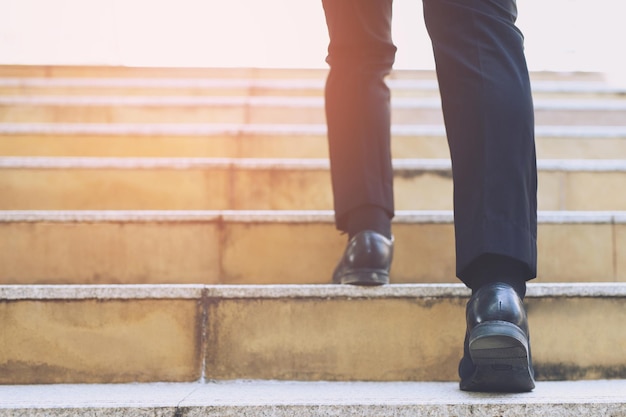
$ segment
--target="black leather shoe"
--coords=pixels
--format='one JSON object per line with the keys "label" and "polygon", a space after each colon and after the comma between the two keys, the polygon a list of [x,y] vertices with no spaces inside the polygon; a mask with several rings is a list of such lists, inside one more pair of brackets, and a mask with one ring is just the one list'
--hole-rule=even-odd
{"label": "black leather shoe", "polygon": [[348,243],[342,258],[336,268],[333,275],[333,283],[340,284],[347,284],[369,286],[389,284],[389,274],[393,253],[393,240],[386,237],[374,231],[367,230],[359,233],[352,237]]}
{"label": "black leather shoe", "polygon": [[535,386],[530,349],[527,316],[522,300],[510,285],[502,283],[495,283],[484,286],[474,293],[467,305],[466,315],[467,319],[467,330],[464,348],[464,356],[459,364],[460,389],[466,391],[495,392],[527,392],[532,390]]}

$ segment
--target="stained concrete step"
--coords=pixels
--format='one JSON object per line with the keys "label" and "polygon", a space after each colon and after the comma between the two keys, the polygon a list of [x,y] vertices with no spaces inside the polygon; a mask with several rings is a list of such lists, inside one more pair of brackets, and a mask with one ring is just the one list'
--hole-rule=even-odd
{"label": "stained concrete step", "polygon": [[[3,76],[0,68],[0,96],[305,96],[323,96],[326,76],[326,72],[305,74],[303,70],[293,70],[292,74],[280,74],[247,78],[236,78],[223,73],[217,73],[211,78],[202,77],[143,78],[119,77],[113,78],[65,77],[19,77]],[[542,79],[541,74],[531,73],[533,95],[537,98],[617,98],[626,92],[623,86],[612,85],[598,76],[594,79],[579,79],[563,74],[556,75],[549,79]],[[393,97],[439,97],[439,89],[434,73],[422,72],[395,71],[386,79]],[[308,74],[308,78],[297,78]],[[276,75],[284,75],[277,79]]]}
{"label": "stained concrete step", "polygon": [[[250,97],[215,96],[201,97],[177,96],[156,97],[150,96],[123,96],[119,97],[95,96],[0,96],[0,121],[15,123],[205,123],[271,123],[317,124],[326,122],[323,97],[270,97],[266,96]],[[536,123],[540,125],[603,125],[616,126],[623,125],[626,118],[626,99],[536,99],[534,103]],[[443,118],[439,98],[400,98],[391,99],[392,120],[394,124],[443,124]]]}
{"label": "stained concrete step", "polygon": [[[0,96],[187,96],[192,97],[215,96],[305,96],[322,96],[325,82],[323,78],[282,79],[272,78],[107,78],[70,78],[0,77]],[[439,94],[435,80],[423,80],[409,81],[397,80],[389,83],[400,93],[406,91],[417,96]],[[615,95],[619,90],[610,89],[603,83],[574,83],[571,90],[573,94],[584,94],[594,86],[599,95]],[[548,82],[543,89],[554,93],[566,90]]]}
{"label": "stained concrete step", "polygon": [[[330,285],[242,286],[165,285],[159,286],[0,286],[0,334],[0,384],[157,382],[182,382],[212,380],[393,381],[457,381],[457,371],[465,330],[465,305],[469,291],[461,284],[393,285],[375,288]],[[533,356],[538,381],[626,378],[626,327],[622,326],[626,318],[626,283],[530,284],[526,301],[531,332]]]}
{"label": "stained concrete step", "polygon": [[[0,154],[7,156],[112,156],[135,157],[232,157],[265,158],[328,158],[328,148],[325,124],[303,125],[275,124],[161,124],[33,123],[0,123]],[[626,126],[561,126],[536,126],[537,151],[539,158],[558,159],[564,158],[615,159],[626,159]],[[392,125],[392,150],[395,158],[450,158],[443,125]]]}
{"label": "stained concrete step", "polygon": [[[87,79],[91,78],[146,79],[178,78],[187,79],[220,78],[218,79],[237,78],[255,79],[272,78],[284,79],[289,78],[322,78],[328,70],[322,69],[295,69],[287,68],[205,67],[198,68],[188,67],[148,67],[103,65],[105,66],[53,65],[1,65],[0,70],[0,77],[60,79],[67,78],[82,78]],[[558,78],[565,77],[572,80],[603,81],[601,74],[590,72],[573,72],[560,74]],[[432,71],[415,70],[406,72],[412,78],[416,77],[427,78],[432,77]],[[537,72],[543,79],[553,79],[555,74],[551,72]]]}
{"label": "stained concrete step", "polygon": [[[323,68],[267,68],[247,67],[157,67],[123,66],[108,65],[104,66],[52,65],[1,65],[0,70],[0,77],[61,79],[66,78],[106,78],[155,79],[172,78],[195,79],[211,78],[282,79],[323,79],[326,75],[328,70]],[[535,71],[530,74],[532,79],[537,81],[606,82],[606,78],[602,73],[581,71]],[[431,70],[393,70],[389,78],[394,79],[434,79],[435,73]]]}
{"label": "stained concrete step", "polygon": [[[317,159],[276,159],[146,158],[0,157],[0,210],[95,210],[99,209],[132,210],[158,209],[163,210],[332,210],[332,198],[328,160]],[[626,162],[622,160],[539,160],[539,210],[626,210],[626,193],[614,193],[626,183]],[[446,159],[394,160],[396,205],[399,210],[452,210],[452,178],[450,161]]]}
{"label": "stained concrete step", "polygon": [[[92,91],[100,94],[119,89],[125,94],[172,94],[188,90],[197,95],[207,89],[212,94],[214,90],[224,92],[233,89],[242,93],[254,95],[258,93],[276,95],[296,93],[322,95],[328,69],[214,68],[139,68],[106,66],[102,67],[24,66],[0,65],[0,94],[14,93],[20,95],[35,93],[40,94],[82,94]],[[623,86],[612,85],[604,74],[591,72],[545,72],[535,71],[530,73],[533,89],[536,94],[603,95],[612,95],[624,93]],[[387,82],[394,93],[429,94],[437,89],[436,76],[433,70],[393,70],[387,78]]]}
{"label": "stained concrete step", "polygon": [[135,417],[144,416],[203,416],[212,417],[233,416],[264,417],[268,416],[281,417],[353,416],[358,417],[383,416],[412,417],[449,416],[485,416],[524,417],[533,416],[570,417],[589,416],[618,417],[626,414],[626,382],[622,380],[602,380],[598,381],[577,381],[543,382],[531,393],[509,395],[464,393],[453,383],[413,382],[310,382],[240,381],[215,383],[121,384],[0,386],[0,397],[11,399],[0,404],[0,416],[69,417],[90,415]]}
{"label": "stained concrete step", "polygon": [[[0,282],[6,284],[119,283],[312,284],[329,282],[333,269],[345,246],[346,238],[335,231],[332,211],[0,211]],[[626,212],[539,212],[539,282],[626,281]],[[455,282],[453,213],[449,211],[399,211],[396,216],[394,230],[396,245],[391,280],[395,283],[428,282]]]}

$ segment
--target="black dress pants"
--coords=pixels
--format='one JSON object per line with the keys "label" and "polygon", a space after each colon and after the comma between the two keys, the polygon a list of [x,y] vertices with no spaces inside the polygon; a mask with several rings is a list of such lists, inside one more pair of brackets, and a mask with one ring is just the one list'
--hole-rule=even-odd
{"label": "black dress pants", "polygon": [[[533,107],[528,71],[523,50],[523,36],[515,25],[517,10],[515,0],[423,0],[425,23],[432,41],[447,136],[451,155],[454,186],[454,204],[457,274],[463,280],[463,270],[484,254],[504,255],[525,265],[528,280],[536,276],[537,184]],[[384,79],[392,69],[396,50],[391,37],[392,0],[323,0],[330,40],[327,61],[330,67],[325,92],[331,170],[337,229],[345,231],[348,212],[363,206],[378,206],[394,217],[393,184],[390,144],[390,93]]]}

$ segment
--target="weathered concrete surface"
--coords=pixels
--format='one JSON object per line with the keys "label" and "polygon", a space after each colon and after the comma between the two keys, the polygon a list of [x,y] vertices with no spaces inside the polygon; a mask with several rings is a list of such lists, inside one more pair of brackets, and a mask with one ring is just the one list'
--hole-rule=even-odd
{"label": "weathered concrete surface", "polygon": [[[0,286],[0,382],[5,384],[147,382],[179,382],[234,379],[368,381],[457,381],[456,369],[461,353],[464,331],[464,307],[469,291],[460,284],[424,284],[420,285],[391,285],[378,288],[364,288],[327,285],[235,286],[172,285],[62,286]],[[535,367],[539,380],[570,380],[616,378],[626,379],[626,365],[623,354],[626,345],[625,314],[626,284],[530,284],[527,299]]]}
{"label": "weathered concrete surface", "polygon": [[110,383],[136,381],[141,382],[164,381],[185,382],[198,380],[201,375],[202,353],[201,349],[202,311],[196,300],[163,299],[103,300],[86,299],[66,300],[29,300],[0,302],[0,384],[60,383]]}
{"label": "weathered concrete surface", "polygon": [[[332,211],[228,211],[4,211],[0,212],[0,284],[190,284],[329,284],[332,271],[346,244],[346,237],[339,234],[334,228]],[[538,248],[539,282],[575,282],[626,281],[626,217],[623,212],[548,212],[539,212]],[[392,283],[456,282],[455,271],[453,216],[451,211],[399,211],[395,219],[394,232],[396,243],[391,279]]]}
{"label": "weathered concrete surface", "polygon": [[486,394],[466,393],[459,390],[456,383],[408,382],[369,383],[365,382],[342,383],[332,382],[274,382],[270,381],[176,384],[86,385],[0,386],[0,416],[63,417],[91,415],[106,416],[215,416],[281,417],[326,416],[384,416],[413,417],[447,416],[504,417],[549,416],[553,417],[576,416],[618,417],[626,414],[626,380],[601,380],[572,382],[541,382],[532,393],[516,394]]}

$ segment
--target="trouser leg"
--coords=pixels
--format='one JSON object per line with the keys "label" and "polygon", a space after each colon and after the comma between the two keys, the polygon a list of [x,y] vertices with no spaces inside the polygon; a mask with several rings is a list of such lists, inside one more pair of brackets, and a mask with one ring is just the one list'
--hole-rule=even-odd
{"label": "trouser leg", "polygon": [[356,209],[366,206],[382,209],[390,220],[394,213],[393,192],[393,176],[390,146],[390,92],[383,78],[391,71],[396,49],[391,38],[392,0],[324,0],[323,4],[330,38],[327,61],[330,67],[325,90],[326,113],[334,204],[337,228],[348,232],[348,214]]}
{"label": "trouser leg", "polygon": [[523,50],[523,36],[515,25],[517,12],[515,0],[423,0],[425,22],[432,41],[453,168],[455,228],[457,260],[457,275],[471,287],[476,264],[492,256],[512,260],[526,280],[536,276],[536,203],[537,183],[533,108],[529,78]]}

